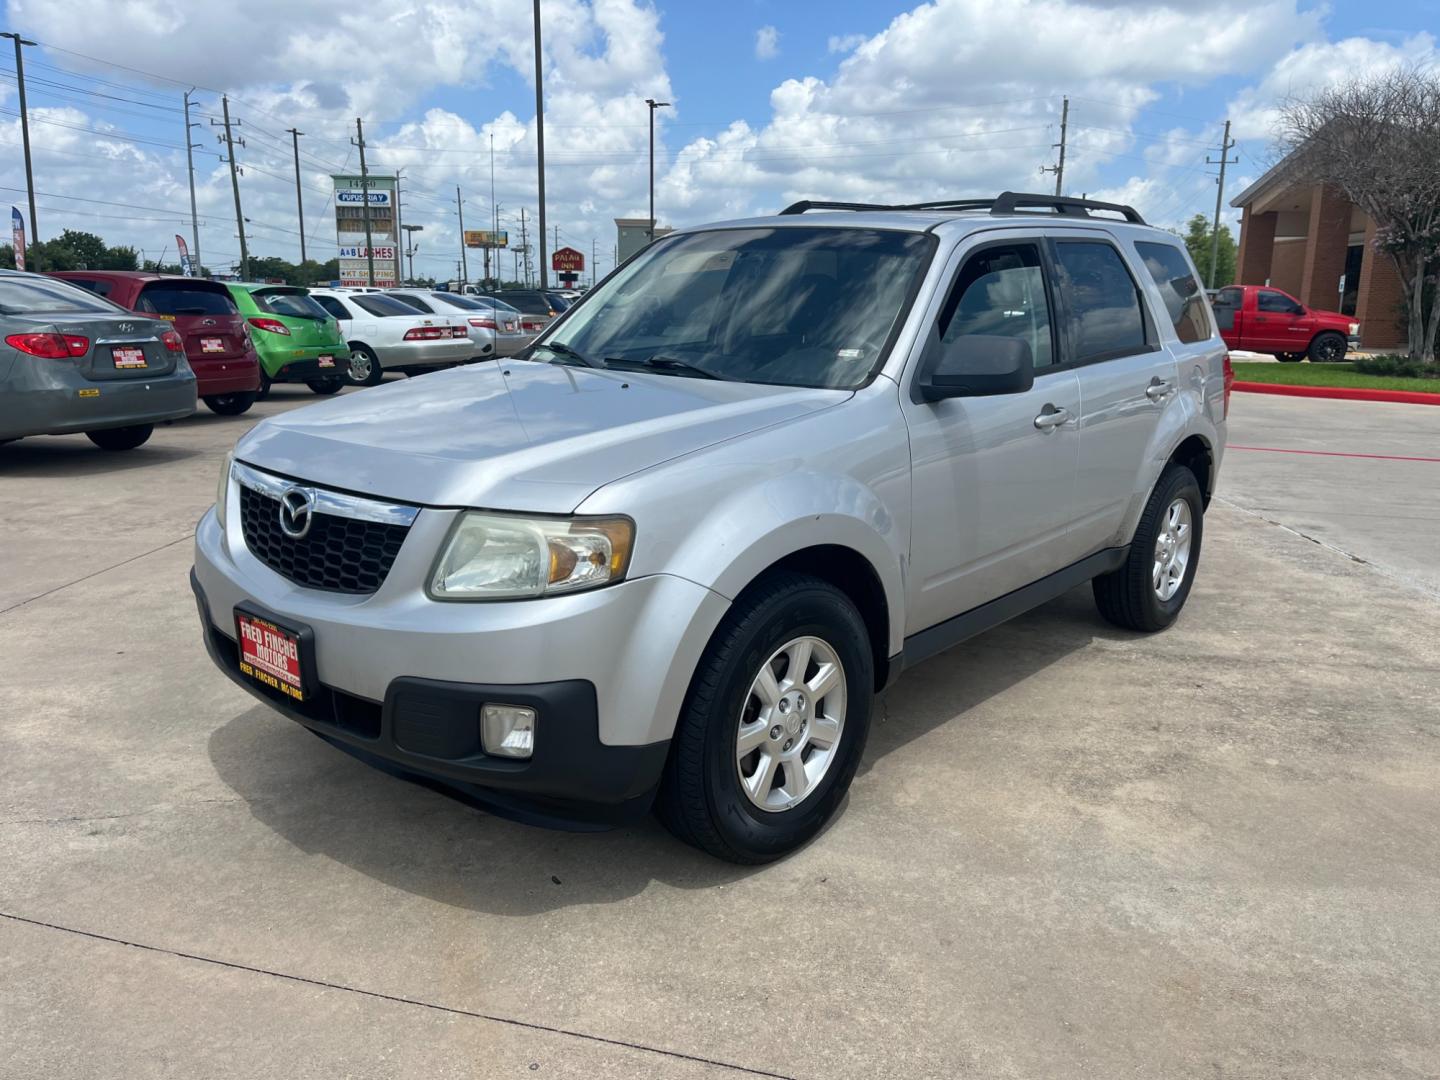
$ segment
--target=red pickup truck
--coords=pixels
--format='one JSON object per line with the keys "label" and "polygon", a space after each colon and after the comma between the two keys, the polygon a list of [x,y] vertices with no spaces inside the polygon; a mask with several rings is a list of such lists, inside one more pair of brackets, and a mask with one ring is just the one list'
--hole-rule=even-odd
{"label": "red pickup truck", "polygon": [[1359,324],[1352,317],[1336,312],[1309,309],[1281,290],[1266,286],[1236,285],[1220,289],[1212,295],[1212,305],[1222,337],[1230,349],[1269,353],[1286,362],[1299,362],[1307,357],[1313,362],[1337,362],[1343,360],[1351,340],[1359,338]]}

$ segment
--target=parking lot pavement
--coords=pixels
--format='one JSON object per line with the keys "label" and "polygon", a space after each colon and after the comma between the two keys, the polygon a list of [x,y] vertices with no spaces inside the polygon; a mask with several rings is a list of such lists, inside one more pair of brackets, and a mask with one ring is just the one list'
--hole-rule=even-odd
{"label": "parking lot pavement", "polygon": [[[1211,509],[1196,592],[1179,624],[1159,637],[1135,637],[1100,623],[1083,589],[917,667],[887,694],[851,795],[834,824],[809,848],[769,868],[733,868],[681,846],[652,823],[604,834],[559,834],[512,824],[364,767],[249,698],[210,668],[199,641],[184,533],[211,496],[217,459],[243,425],[199,419],[171,427],[119,467],[87,451],[0,449],[0,483],[26,508],[59,505],[66,533],[22,517],[0,535],[0,566],[21,566],[17,596],[49,590],[0,614],[0,1010],[0,1075],[722,1077],[1433,1077],[1440,1057],[1440,709],[1440,603],[1423,591],[1224,502]],[[1246,464],[1233,452],[1222,490],[1238,500]],[[264,411],[307,399],[291,392]]]}
{"label": "parking lot pavement", "polygon": [[1232,397],[1229,444],[1219,496],[1237,507],[1281,523],[1314,540],[1376,565],[1380,570],[1440,596],[1440,408],[1425,405],[1329,400],[1240,393]]}

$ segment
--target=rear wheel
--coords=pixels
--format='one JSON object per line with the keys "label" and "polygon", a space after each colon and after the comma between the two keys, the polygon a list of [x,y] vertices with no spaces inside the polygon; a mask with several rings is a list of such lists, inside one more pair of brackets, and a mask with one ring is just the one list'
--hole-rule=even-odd
{"label": "rear wheel", "polygon": [[383,372],[378,357],[367,345],[351,346],[351,353],[347,375],[351,384],[359,386],[375,386],[383,379]]}
{"label": "rear wheel", "polygon": [[134,449],[145,443],[153,432],[153,425],[149,424],[96,430],[86,432],[87,438],[98,447],[111,451],[120,451]]}
{"label": "rear wheel", "polygon": [[337,392],[344,386],[346,379],[342,376],[331,376],[323,378],[311,379],[306,381],[306,385],[317,395],[329,395]]}
{"label": "rear wheel", "polygon": [[1119,627],[1152,633],[1172,625],[1185,604],[1198,566],[1203,532],[1203,498],[1195,475],[1186,467],[1172,464],[1163,472],[1142,513],[1125,562],[1117,571],[1092,579],[1094,599],[1102,616]]}
{"label": "rear wheel", "polygon": [[833,815],[853,779],[866,742],[874,690],[873,658],[866,626],[850,599],[825,581],[789,572],[770,576],[748,589],[719,627],[699,663],[677,728],[657,801],[657,813],[674,835],[724,860],[747,864],[767,863],[796,849],[812,838]]}
{"label": "rear wheel", "polygon": [[273,383],[269,375],[262,369],[260,376],[260,386],[255,395],[255,401],[263,401],[269,398]]}
{"label": "rear wheel", "polygon": [[1310,344],[1308,354],[1312,363],[1334,363],[1343,361],[1347,351],[1348,343],[1345,337],[1337,332],[1327,332],[1318,335]]}
{"label": "rear wheel", "polygon": [[204,396],[203,401],[209,409],[219,415],[228,416],[240,415],[247,411],[257,399],[259,393],[252,391],[218,395]]}

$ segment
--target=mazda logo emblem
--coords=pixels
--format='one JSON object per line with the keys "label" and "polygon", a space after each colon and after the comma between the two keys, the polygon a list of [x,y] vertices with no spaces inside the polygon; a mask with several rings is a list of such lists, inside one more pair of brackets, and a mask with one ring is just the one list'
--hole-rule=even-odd
{"label": "mazda logo emblem", "polygon": [[304,538],[308,533],[311,527],[316,498],[315,492],[311,489],[299,487],[290,487],[280,495],[279,520],[281,531],[287,536],[296,540]]}

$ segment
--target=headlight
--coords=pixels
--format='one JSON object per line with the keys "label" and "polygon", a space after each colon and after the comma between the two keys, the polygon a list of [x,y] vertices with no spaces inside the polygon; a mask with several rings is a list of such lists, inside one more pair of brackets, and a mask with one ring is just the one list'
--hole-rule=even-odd
{"label": "headlight", "polygon": [[593,588],[623,580],[633,547],[634,524],[626,517],[535,518],[467,511],[459,518],[432,572],[429,591],[432,598],[444,600],[494,600],[528,598]]}
{"label": "headlight", "polygon": [[226,516],[228,497],[228,490],[233,461],[233,453],[227,453],[222,461],[222,465],[217,484],[215,508],[217,521],[223,531],[226,527]]}

